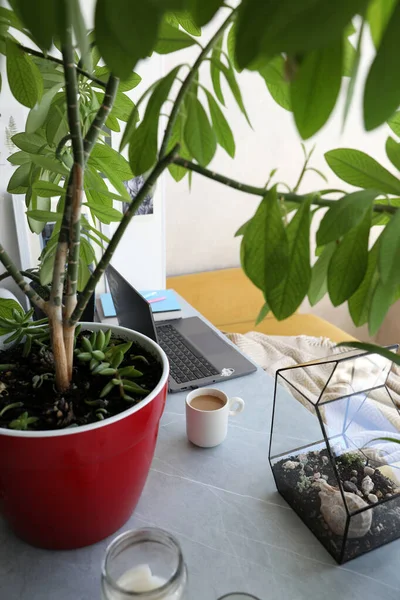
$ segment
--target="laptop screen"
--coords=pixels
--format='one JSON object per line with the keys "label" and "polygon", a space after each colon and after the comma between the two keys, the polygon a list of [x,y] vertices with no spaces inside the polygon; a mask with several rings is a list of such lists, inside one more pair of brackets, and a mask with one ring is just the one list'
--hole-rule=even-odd
{"label": "laptop screen", "polygon": [[157,341],[156,331],[154,323],[150,304],[118,273],[115,268],[109,265],[106,271],[106,275],[119,323],[122,326],[139,332],[147,336],[153,340]]}

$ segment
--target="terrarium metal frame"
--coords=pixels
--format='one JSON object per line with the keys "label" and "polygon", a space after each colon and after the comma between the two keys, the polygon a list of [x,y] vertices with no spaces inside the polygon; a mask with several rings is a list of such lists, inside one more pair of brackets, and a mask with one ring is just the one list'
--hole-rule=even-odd
{"label": "terrarium metal frame", "polygon": [[[378,354],[350,351],[313,362],[280,369],[276,372],[269,452],[269,460],[277,490],[333,557],[340,564],[400,537],[400,465],[394,465],[394,458],[400,455],[400,424],[400,412],[387,385],[393,363]],[[304,428],[313,432],[304,434],[313,437],[318,429],[318,438],[291,448],[276,452],[276,448],[293,440],[293,434],[286,438],[284,428],[290,429],[290,418],[305,409],[309,417],[303,418]],[[332,370],[315,398],[301,389],[307,375],[312,381],[312,369]],[[279,424],[279,408],[285,400],[293,403],[290,412],[284,407],[283,422]],[[387,426],[387,430],[369,428],[374,419]],[[399,477],[397,482],[385,473],[385,467],[395,474],[397,468]],[[370,384],[375,376],[375,385],[361,387],[364,381]],[[341,431],[335,432],[335,428],[342,420]],[[390,347],[396,353],[398,344]],[[398,427],[391,423],[398,418]],[[394,451],[382,450],[383,445]],[[388,430],[394,437],[388,437]],[[370,435],[370,440],[362,443]],[[289,389],[291,398],[286,395]]]}

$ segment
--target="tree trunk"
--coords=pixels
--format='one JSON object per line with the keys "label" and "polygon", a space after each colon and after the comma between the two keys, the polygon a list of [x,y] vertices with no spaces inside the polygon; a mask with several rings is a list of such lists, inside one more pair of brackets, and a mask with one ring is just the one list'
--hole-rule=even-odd
{"label": "tree trunk", "polygon": [[54,359],[56,382],[57,389],[62,392],[68,390],[70,383],[70,376],[68,370],[68,365],[65,346],[62,320],[59,317],[59,311],[54,309],[58,307],[50,307],[48,315],[51,339],[51,343]]}

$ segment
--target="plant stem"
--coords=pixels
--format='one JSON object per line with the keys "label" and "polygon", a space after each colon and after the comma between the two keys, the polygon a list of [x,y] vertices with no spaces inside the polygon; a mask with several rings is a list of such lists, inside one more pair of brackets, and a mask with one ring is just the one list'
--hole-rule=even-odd
{"label": "plant stem", "polygon": [[17,267],[10,257],[1,244],[0,245],[0,260],[9,276],[11,276],[15,282],[24,293],[28,297],[30,301],[47,314],[47,308],[46,303],[33,289],[25,280],[23,274],[19,271]]}
{"label": "plant stem", "polygon": [[85,163],[87,162],[89,155],[101,132],[108,116],[112,109],[117,92],[120,79],[110,74],[107,84],[102,103],[84,139],[84,153]]}
{"label": "plant stem", "polygon": [[[46,54],[46,55],[41,52],[23,45],[24,44],[17,43],[17,45],[20,49],[26,53],[58,64],[63,66],[63,60],[53,56]],[[88,79],[89,79],[98,85],[104,88],[106,87],[106,83],[99,79],[93,76],[88,72],[79,67],[75,67],[79,73]]]}
{"label": "plant stem", "polygon": [[293,191],[295,194],[298,190],[305,174],[307,169],[308,164],[311,156],[311,154],[308,155],[307,154],[304,162],[303,167],[301,171],[298,179],[293,189]]}
{"label": "plant stem", "polygon": [[[177,156],[172,162],[177,165],[204,176],[234,189],[254,195],[263,196],[266,194],[267,188],[257,187],[242,183],[210,170],[197,164]],[[313,195],[312,204],[323,207],[330,207],[337,201],[325,199],[320,197],[319,193],[312,192],[306,195],[301,195],[291,192],[286,193],[278,192],[278,195],[286,200],[300,204],[304,202],[310,195]],[[395,214],[399,208],[390,205],[378,204],[374,204],[373,207],[374,212]],[[327,193],[333,190],[326,190]]]}
{"label": "plant stem", "polygon": [[[24,277],[26,277],[30,279],[40,285],[41,285],[40,277],[28,271],[22,270],[18,272]],[[6,271],[0,275],[0,282],[11,276],[11,274]]]}
{"label": "plant stem", "polygon": [[183,82],[178,93],[167,124],[164,135],[159,154],[160,158],[163,158],[167,150],[169,140],[171,136],[174,125],[185,96],[191,84],[197,75],[200,65],[212,49],[233,19],[236,11],[232,11],[228,17],[203,49]]}
{"label": "plant stem", "polygon": [[72,376],[74,336],[74,328],[69,325],[68,321],[76,305],[77,299],[77,288],[79,268],[80,238],[81,226],[80,222],[85,159],[83,138],[81,129],[79,109],[77,71],[74,61],[74,54],[72,42],[72,24],[71,4],[68,0],[64,0],[65,5],[67,27],[66,36],[62,49],[66,87],[67,112],[74,163],[72,169],[72,180],[68,188],[62,226],[60,233],[60,239],[63,230],[63,243],[67,242],[68,246],[67,285],[66,284],[63,320],[63,334],[69,381]]}
{"label": "plant stem", "polygon": [[173,162],[175,157],[179,150],[179,143],[166,156],[158,161],[136,196],[125,213],[116,231],[111,239],[105,252],[88,282],[85,288],[81,294],[76,307],[68,323],[73,326],[78,322],[97,284],[104,273],[119,243],[131,220],[147,195],[163,171]]}

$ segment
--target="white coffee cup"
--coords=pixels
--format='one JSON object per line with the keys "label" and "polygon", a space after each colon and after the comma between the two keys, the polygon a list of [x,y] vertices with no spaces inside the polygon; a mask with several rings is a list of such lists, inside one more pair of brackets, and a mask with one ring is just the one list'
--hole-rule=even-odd
{"label": "white coffee cup", "polygon": [[[207,448],[216,446],[223,442],[227,436],[228,424],[228,416],[234,416],[243,411],[245,402],[239,397],[228,398],[225,393],[218,389],[214,388],[200,388],[189,393],[186,398],[186,426],[188,439],[194,444],[198,446]],[[215,397],[215,402],[211,399]],[[197,405],[192,406],[192,402]]]}

